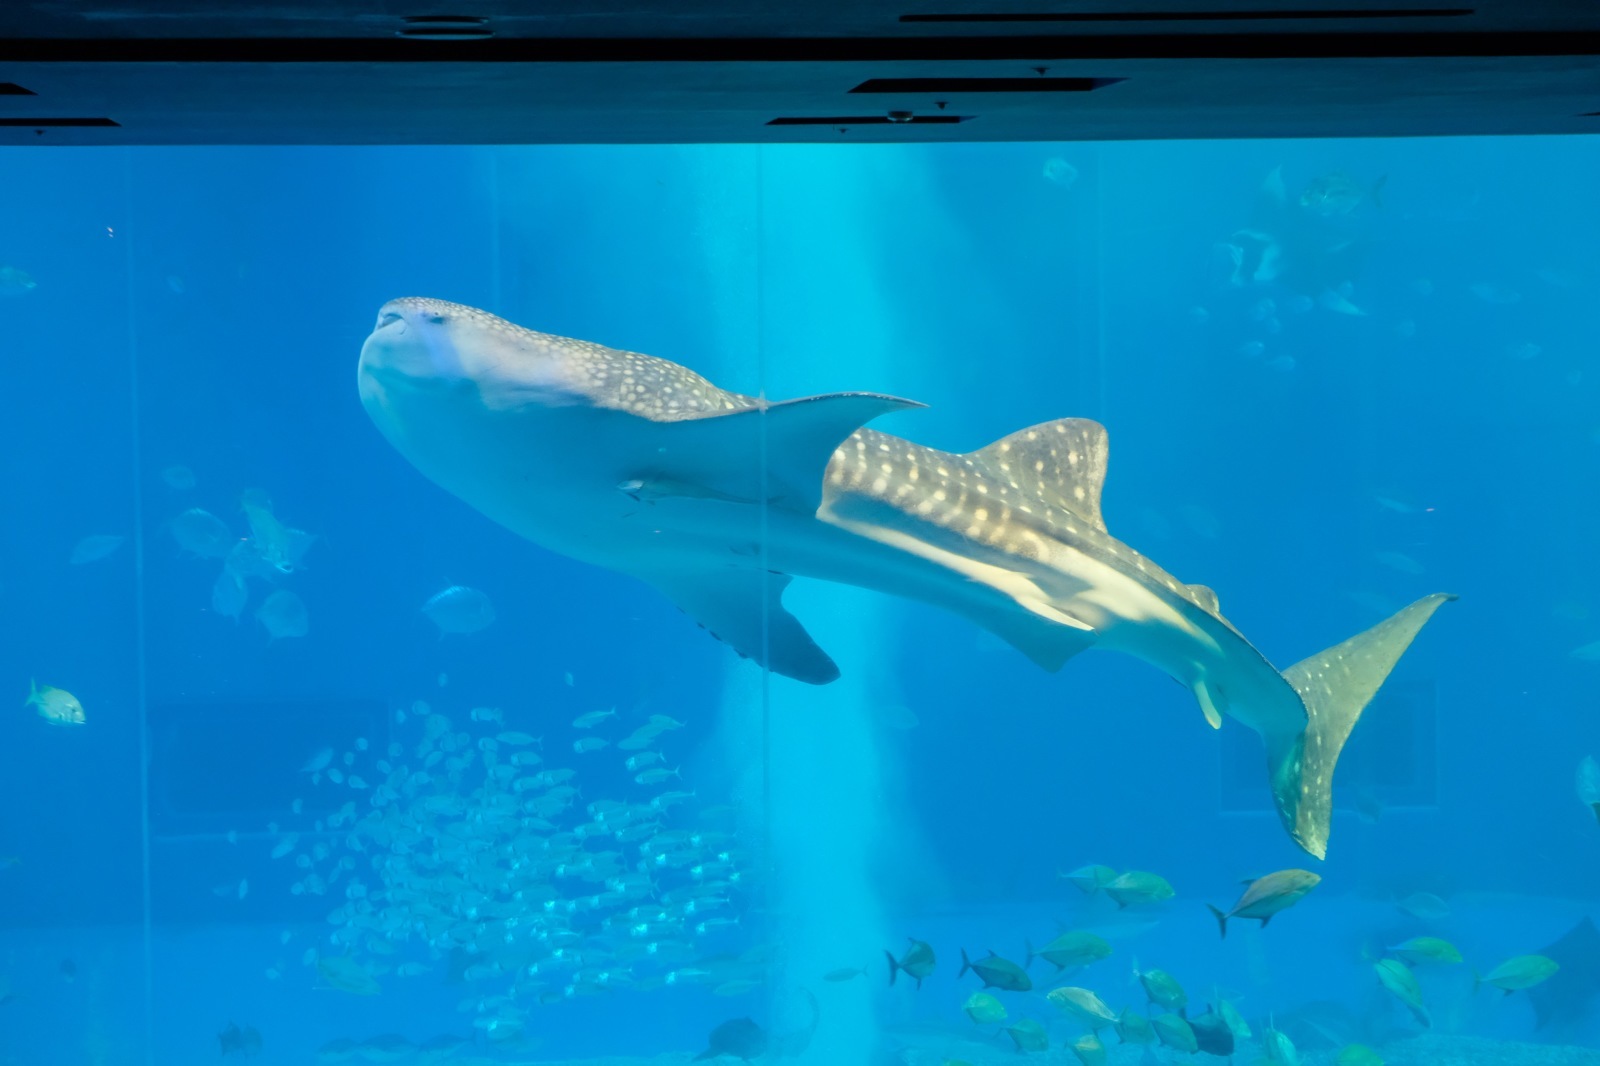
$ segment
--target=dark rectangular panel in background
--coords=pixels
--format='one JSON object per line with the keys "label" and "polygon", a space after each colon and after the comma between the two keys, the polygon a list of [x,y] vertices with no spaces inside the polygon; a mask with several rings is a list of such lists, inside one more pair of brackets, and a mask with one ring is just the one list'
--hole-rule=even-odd
{"label": "dark rectangular panel in background", "polygon": [[[1432,680],[1391,681],[1382,688],[1358,721],[1337,763],[1334,784],[1335,811],[1352,811],[1369,820],[1377,818],[1385,807],[1433,807],[1437,805],[1437,764],[1436,683]],[[1273,812],[1272,800],[1267,781],[1266,756],[1260,737],[1228,720],[1221,733],[1221,809],[1230,812]]]}
{"label": "dark rectangular panel in background", "polygon": [[[356,796],[347,789],[313,786],[302,769],[317,752],[332,750],[333,765],[343,769],[341,756],[364,738],[369,748],[381,751],[388,745],[388,725],[382,702],[328,699],[291,702],[231,702],[155,705],[150,710],[151,761],[149,786],[151,832],[155,838],[266,833],[269,822],[300,827]],[[290,807],[296,798],[303,801],[303,815],[294,817]]]}

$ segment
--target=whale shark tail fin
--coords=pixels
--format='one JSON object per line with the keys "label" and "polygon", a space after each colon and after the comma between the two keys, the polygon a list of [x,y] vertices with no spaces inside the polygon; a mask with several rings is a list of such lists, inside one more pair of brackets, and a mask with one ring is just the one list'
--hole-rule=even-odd
{"label": "whale shark tail fin", "polygon": [[1300,846],[1319,859],[1325,857],[1332,813],[1332,785],[1336,762],[1357,720],[1419,631],[1441,604],[1457,598],[1449,594],[1434,594],[1418,600],[1377,625],[1282,672],[1301,699],[1308,717],[1304,733],[1268,745],[1269,770],[1275,802],[1285,828]]}

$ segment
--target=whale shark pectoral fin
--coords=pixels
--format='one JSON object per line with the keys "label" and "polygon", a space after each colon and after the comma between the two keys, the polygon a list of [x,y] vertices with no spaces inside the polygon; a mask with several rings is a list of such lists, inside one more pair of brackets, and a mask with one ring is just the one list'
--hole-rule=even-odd
{"label": "whale shark pectoral fin", "polygon": [[1088,522],[1103,533],[1107,530],[1101,513],[1101,496],[1106,474],[1109,446],[1105,427],[1087,418],[1062,418],[1011,434],[969,455],[996,480],[1014,487],[1024,496],[1069,512]]}
{"label": "whale shark pectoral fin", "polygon": [[820,507],[826,468],[834,452],[854,433],[872,419],[894,411],[924,406],[914,401],[873,393],[832,393],[779,402],[732,412],[670,422],[643,421],[636,454],[641,468],[630,475],[646,485],[673,485],[675,495],[697,495],[712,499],[761,501],[809,513]]}
{"label": "whale shark pectoral fin", "polygon": [[810,684],[824,685],[839,678],[839,668],[781,603],[781,596],[791,579],[788,575],[741,569],[721,571],[647,576],[647,580],[710,633],[734,649],[737,654],[782,675]]}

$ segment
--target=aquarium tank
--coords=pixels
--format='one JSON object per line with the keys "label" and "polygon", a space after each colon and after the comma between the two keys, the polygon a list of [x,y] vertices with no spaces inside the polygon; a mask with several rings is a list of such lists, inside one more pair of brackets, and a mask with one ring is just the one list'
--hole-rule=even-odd
{"label": "aquarium tank", "polygon": [[1600,576],[1592,551],[1600,498],[1600,147],[1593,138],[1481,138],[854,145],[6,148],[0,151],[0,491],[0,1066],[782,1062],[799,1066],[1600,1063],[1600,724]]}

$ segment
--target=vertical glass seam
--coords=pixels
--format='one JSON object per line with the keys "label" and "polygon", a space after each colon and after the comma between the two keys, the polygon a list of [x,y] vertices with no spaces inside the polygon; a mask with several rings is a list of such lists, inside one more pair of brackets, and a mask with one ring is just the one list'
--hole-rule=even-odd
{"label": "vertical glass seam", "polygon": [[139,350],[136,314],[134,226],[132,222],[134,177],[132,153],[124,150],[124,212],[123,251],[130,415],[129,460],[132,478],[135,633],[135,693],[139,739],[139,800],[141,847],[141,913],[144,973],[145,1027],[145,1060],[148,1066],[155,1066],[154,1041],[154,986],[149,768],[150,754],[148,711],[144,521],[139,383]]}
{"label": "vertical glass seam", "polygon": [[757,145],[755,152],[755,249],[755,285],[757,392],[760,409],[758,445],[760,572],[757,576],[760,589],[762,614],[761,629],[762,659],[761,689],[762,803],[763,847],[767,869],[771,871],[771,651],[770,647],[771,583],[765,580],[770,573],[770,522],[768,493],[769,457],[765,346],[764,265],[764,145]]}
{"label": "vertical glass seam", "polygon": [[503,306],[502,255],[501,229],[503,222],[501,187],[499,177],[499,168],[502,149],[491,145],[488,149],[488,188],[490,204],[490,259],[491,269],[490,286],[491,302],[490,309],[493,314],[508,318],[507,309]]}
{"label": "vertical glass seam", "polygon": [[1098,145],[1092,149],[1095,162],[1094,204],[1095,218],[1093,255],[1096,266],[1095,306],[1096,310],[1094,339],[1097,386],[1097,420],[1104,424],[1109,423],[1106,347],[1106,299],[1105,236],[1106,190],[1109,186],[1105,173],[1106,154]]}

